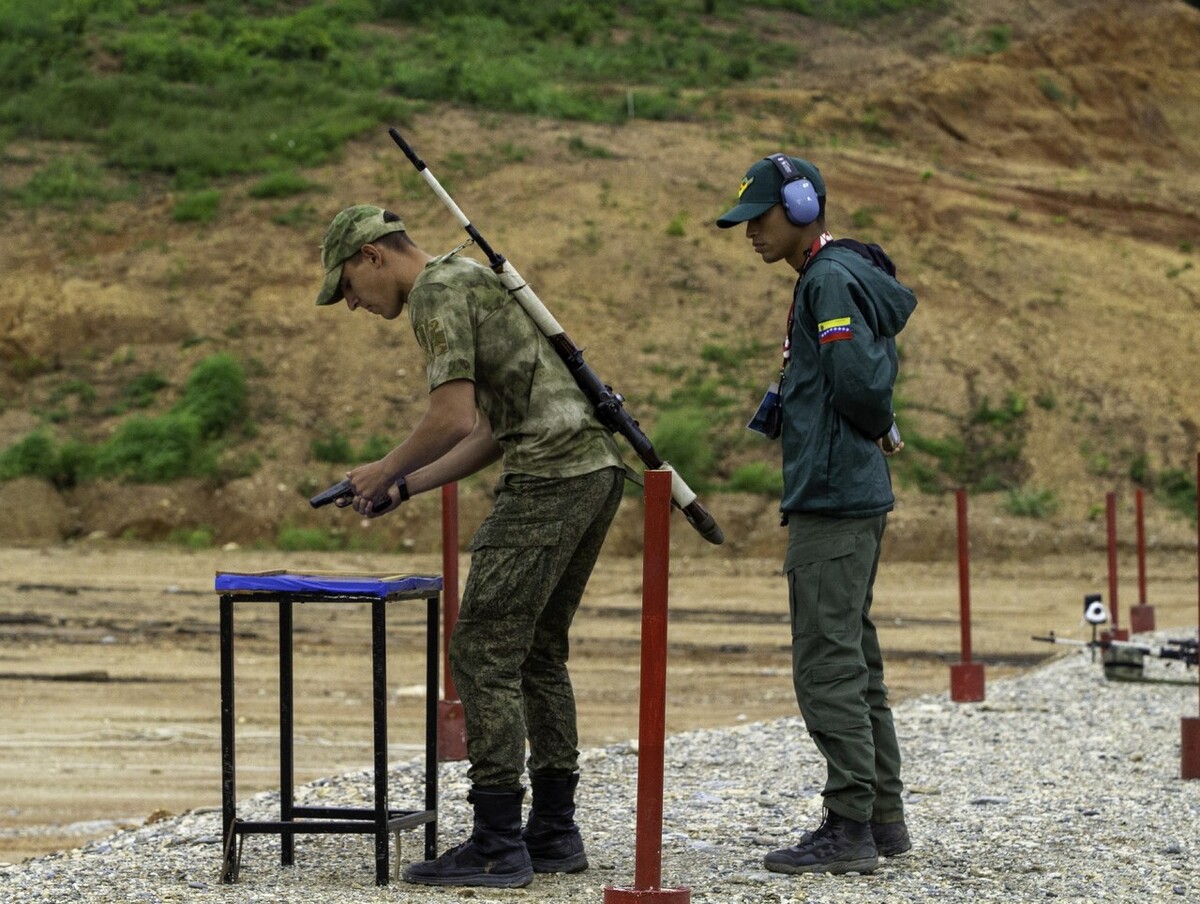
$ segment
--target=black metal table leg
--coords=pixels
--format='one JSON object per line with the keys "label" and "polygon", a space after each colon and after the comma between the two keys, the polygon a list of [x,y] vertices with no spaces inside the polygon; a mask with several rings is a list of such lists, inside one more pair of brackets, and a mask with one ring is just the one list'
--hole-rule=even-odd
{"label": "black metal table leg", "polygon": [[219,604],[221,731],[223,857],[220,879],[225,883],[235,882],[233,831],[236,818],[236,788],[235,757],[234,668],[233,603],[229,595],[221,595]]}
{"label": "black metal table leg", "polygon": [[389,813],[388,798],[387,697],[386,662],[386,643],[384,603],[381,599],[371,603],[372,643],[375,796],[374,805],[376,878],[376,885],[387,885],[389,880],[388,820]]}
{"label": "black metal table leg", "polygon": [[[439,598],[435,596],[427,600],[426,676],[427,680],[426,699],[426,739],[425,810],[437,813],[438,791],[438,742],[437,738],[438,722],[437,703],[439,687]],[[425,860],[431,860],[437,857],[437,823],[436,819],[425,825]]]}
{"label": "black metal table leg", "polygon": [[[293,615],[292,603],[287,600],[281,600],[278,607],[279,617],[279,667],[281,822],[288,823],[294,822],[294,770]],[[294,866],[295,833],[285,831],[281,835],[281,865]]]}

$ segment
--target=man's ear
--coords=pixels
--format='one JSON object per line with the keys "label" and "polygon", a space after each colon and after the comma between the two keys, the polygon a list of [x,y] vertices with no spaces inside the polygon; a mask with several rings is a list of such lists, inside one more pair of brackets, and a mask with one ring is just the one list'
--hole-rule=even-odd
{"label": "man's ear", "polygon": [[383,257],[381,247],[371,243],[367,243],[360,247],[360,252],[363,256],[365,262],[374,267],[379,267],[382,263]]}

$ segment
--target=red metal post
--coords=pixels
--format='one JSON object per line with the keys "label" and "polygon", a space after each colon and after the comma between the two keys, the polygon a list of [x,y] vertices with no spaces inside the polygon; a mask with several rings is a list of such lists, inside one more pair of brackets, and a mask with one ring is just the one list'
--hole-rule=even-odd
{"label": "red metal post", "polygon": [[457,620],[459,601],[458,589],[459,571],[457,483],[442,486],[442,531],[441,535],[442,553],[444,629],[443,636],[444,694],[447,699],[457,699],[457,693],[449,666],[449,642]]}
{"label": "red metal post", "polygon": [[443,633],[442,639],[444,696],[438,703],[438,761],[457,761],[466,759],[466,741],[465,720],[461,702],[458,697],[450,668],[449,644],[457,620],[459,607],[458,574],[459,539],[457,483],[442,486],[442,521]]}
{"label": "red metal post", "polygon": [[960,610],[961,662],[951,665],[951,699],[956,702],[978,702],[984,700],[985,673],[983,663],[972,663],[970,599],[969,556],[969,540],[967,516],[967,490],[959,488],[956,493]]}
{"label": "red metal post", "polygon": [[967,495],[965,489],[959,489],[956,493],[960,610],[961,659],[963,663],[971,663],[970,596],[969,561],[969,545],[967,511]]}
{"label": "red metal post", "polygon": [[1146,585],[1145,538],[1144,505],[1144,492],[1143,488],[1138,488],[1135,494],[1137,559],[1138,573],[1138,602],[1143,605],[1147,602]]}
{"label": "red metal post", "polygon": [[[1200,716],[1195,717],[1183,717],[1181,721],[1181,778],[1186,779],[1200,779]],[[1197,549],[1198,583],[1200,585],[1200,453],[1198,453],[1196,466],[1197,494]],[[1197,623],[1198,637],[1200,637],[1200,591],[1198,591],[1198,612]]]}
{"label": "red metal post", "polygon": [[1138,580],[1138,604],[1130,607],[1130,629],[1133,634],[1155,631],[1155,614],[1154,607],[1147,604],[1147,589],[1144,508],[1144,489],[1138,488],[1135,495]]}
{"label": "red metal post", "polygon": [[1122,641],[1130,639],[1128,630],[1120,628],[1118,596],[1118,570],[1116,508],[1116,492],[1108,492],[1106,497],[1107,544],[1109,605],[1112,625],[1112,632],[1105,632],[1109,639]]}
{"label": "red metal post", "polygon": [[604,886],[604,904],[649,900],[663,904],[690,904],[689,888],[660,889],[661,870],[667,633],[667,618],[671,497],[671,472],[665,469],[645,472],[645,492],[641,676],[639,711],[637,806],[634,885],[630,887]]}

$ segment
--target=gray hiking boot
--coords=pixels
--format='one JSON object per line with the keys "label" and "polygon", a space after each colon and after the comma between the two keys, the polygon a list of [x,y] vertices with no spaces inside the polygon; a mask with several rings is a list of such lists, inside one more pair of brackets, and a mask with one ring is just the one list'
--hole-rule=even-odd
{"label": "gray hiking boot", "polygon": [[851,820],[827,810],[825,818],[819,827],[811,833],[806,833],[796,845],[769,853],[764,859],[764,865],[770,871],[795,874],[804,873],[820,873],[841,874],[850,872],[869,873],[878,867],[878,854],[869,823]]}

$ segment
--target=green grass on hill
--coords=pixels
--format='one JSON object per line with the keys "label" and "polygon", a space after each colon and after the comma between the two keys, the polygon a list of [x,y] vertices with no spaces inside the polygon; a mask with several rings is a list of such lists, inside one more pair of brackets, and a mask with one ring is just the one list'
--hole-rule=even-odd
{"label": "green grass on hill", "polygon": [[[0,0],[0,152],[15,139],[65,141],[93,151],[95,160],[130,174],[168,173],[180,188],[198,188],[223,175],[285,172],[332,159],[347,139],[385,122],[402,122],[416,104],[449,102],[527,114],[595,121],[688,116],[695,95],[800,65],[803,47],[777,37],[781,18],[801,27],[805,16],[852,24],[862,18],[922,7],[941,7],[946,0],[695,0],[691,2],[584,0],[324,0],[318,3],[280,0],[66,0]],[[42,184],[17,190],[18,199],[35,206],[72,193],[106,200],[107,189],[85,158],[77,157],[76,172],[39,174]]]}

